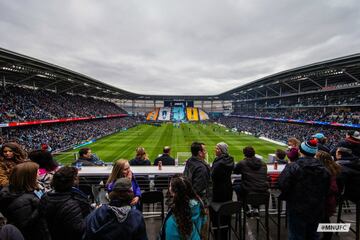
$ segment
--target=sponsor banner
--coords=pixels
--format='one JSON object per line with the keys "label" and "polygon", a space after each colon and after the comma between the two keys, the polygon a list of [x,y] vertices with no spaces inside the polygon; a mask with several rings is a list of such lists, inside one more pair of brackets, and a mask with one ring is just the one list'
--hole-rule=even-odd
{"label": "sponsor banner", "polygon": [[38,120],[22,122],[14,122],[4,123],[0,123],[0,127],[13,127],[24,126],[35,125],[53,123],[71,122],[74,121],[81,121],[95,119],[100,119],[109,118],[122,117],[129,116],[126,114],[110,114],[112,115],[96,116],[83,117],[71,118],[51,119],[49,120]]}

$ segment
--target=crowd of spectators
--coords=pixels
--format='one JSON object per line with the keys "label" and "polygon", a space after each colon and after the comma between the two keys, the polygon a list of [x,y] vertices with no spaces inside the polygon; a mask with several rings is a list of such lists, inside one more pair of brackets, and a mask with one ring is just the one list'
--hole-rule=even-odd
{"label": "crowd of spectators", "polygon": [[67,149],[72,146],[80,144],[85,141],[100,138],[118,131],[125,128],[130,128],[136,125],[140,120],[138,118],[130,117],[123,118],[101,119],[86,121],[69,122],[54,124],[46,124],[26,127],[8,128],[3,128],[2,132],[2,136],[5,142],[14,140],[23,146],[28,150],[37,149],[42,144],[49,144],[53,151],[56,152]]}
{"label": "crowd of spectators", "polygon": [[340,123],[353,124],[359,124],[360,120],[360,111],[356,110],[352,111],[336,110],[338,111],[329,111],[325,112],[320,109],[308,109],[304,110],[304,109],[299,110],[289,109],[282,109],[280,110],[265,110],[257,111],[237,112],[233,113],[236,115],[249,116],[264,117],[281,118],[296,119],[310,121],[336,122]]}
{"label": "crowd of spectators", "polygon": [[50,91],[16,87],[8,86],[5,91],[0,92],[0,122],[22,121],[44,119],[51,119],[75,117],[97,116],[101,115],[118,114],[125,113],[127,112],[113,103],[92,98],[93,97],[85,97],[77,95],[72,95],[64,93],[58,94]]}
{"label": "crowd of spectators", "polygon": [[287,123],[283,123],[271,121],[247,119],[234,117],[225,117],[220,119],[217,121],[230,128],[235,128],[239,131],[244,131],[249,132],[257,136],[261,136],[265,137],[285,143],[287,143],[288,139],[294,137],[302,141],[306,140],[310,135],[320,132],[324,134],[328,140],[327,144],[330,149],[338,143],[345,135],[346,131],[333,128],[329,128],[310,125],[304,125]]}

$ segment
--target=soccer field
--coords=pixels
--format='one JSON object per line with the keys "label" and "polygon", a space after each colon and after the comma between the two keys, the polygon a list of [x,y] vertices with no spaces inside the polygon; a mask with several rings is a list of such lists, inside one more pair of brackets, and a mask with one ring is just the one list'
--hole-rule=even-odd
{"label": "soccer field", "polygon": [[[285,149],[284,147],[247,135],[232,132],[225,128],[214,124],[188,123],[184,123],[177,127],[170,123],[165,123],[160,126],[154,126],[143,124],[130,129],[113,134],[98,140],[91,144],[84,146],[91,148],[93,153],[96,153],[104,162],[112,162],[119,159],[131,159],[135,157],[135,151],[138,146],[143,146],[148,154],[151,163],[161,153],[164,146],[170,146],[172,150],[171,154],[175,159],[180,151],[183,155],[179,159],[179,163],[184,162],[190,153],[190,146],[193,141],[199,141],[205,143],[208,153],[208,161],[212,162],[215,157],[215,145],[220,142],[228,143],[230,155],[234,156],[236,163],[243,158],[242,149],[246,146],[250,145],[254,147],[257,154],[263,156],[265,161],[267,161],[269,153],[274,153],[277,148]],[[73,149],[56,156],[56,159],[63,164],[70,164],[74,159],[74,154],[80,149]]]}

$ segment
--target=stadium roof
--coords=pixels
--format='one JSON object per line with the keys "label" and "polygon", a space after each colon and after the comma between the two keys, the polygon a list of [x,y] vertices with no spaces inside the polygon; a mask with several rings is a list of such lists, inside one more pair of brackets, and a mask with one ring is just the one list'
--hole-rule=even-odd
{"label": "stadium roof", "polygon": [[133,93],[110,85],[90,77],[56,65],[4,49],[0,47],[0,76],[7,84],[22,85],[44,89],[54,90],[58,93],[75,93],[90,96],[117,99],[156,100],[234,100],[245,99],[248,95],[262,97],[272,97],[281,96],[283,92],[295,94],[300,94],[305,90],[316,90],[325,89],[329,84],[360,83],[360,54],[357,54],[316,63],[277,73],[254,81],[217,95],[179,96],[169,95],[146,95]]}

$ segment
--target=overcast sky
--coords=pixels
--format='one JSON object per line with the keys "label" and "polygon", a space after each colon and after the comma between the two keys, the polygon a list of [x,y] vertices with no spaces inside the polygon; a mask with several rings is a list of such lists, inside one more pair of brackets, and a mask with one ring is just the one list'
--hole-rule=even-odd
{"label": "overcast sky", "polygon": [[259,78],[281,71],[316,62],[360,52],[360,0],[354,0],[229,0],[157,0],[141,0],[137,1],[125,0],[104,1],[66,0],[57,1],[1,0],[0,5],[0,47],[1,47],[62,66],[126,90],[144,94],[191,95],[218,94]]}

